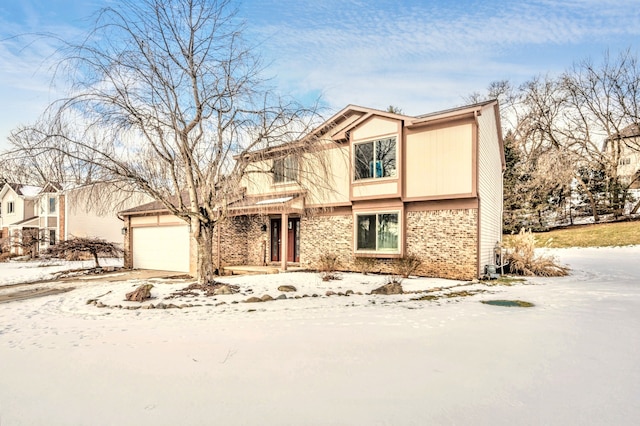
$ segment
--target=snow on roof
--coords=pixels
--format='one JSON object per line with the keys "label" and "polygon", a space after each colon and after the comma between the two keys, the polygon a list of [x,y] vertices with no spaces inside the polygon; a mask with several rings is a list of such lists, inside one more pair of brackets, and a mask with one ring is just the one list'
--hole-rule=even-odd
{"label": "snow on roof", "polygon": [[26,197],[34,197],[38,195],[41,192],[42,188],[37,186],[23,185],[18,188],[20,194],[25,196]]}
{"label": "snow on roof", "polygon": [[293,196],[287,196],[289,197],[284,197],[272,199],[268,199],[256,202],[255,204],[258,205],[272,204],[283,203],[287,202],[293,199]]}

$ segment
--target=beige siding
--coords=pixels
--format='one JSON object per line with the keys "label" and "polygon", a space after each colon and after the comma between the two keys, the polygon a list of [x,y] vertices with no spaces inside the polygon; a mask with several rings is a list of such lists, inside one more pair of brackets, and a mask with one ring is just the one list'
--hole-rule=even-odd
{"label": "beige siding", "polygon": [[322,151],[306,158],[303,167],[303,176],[306,182],[314,182],[314,184],[305,183],[308,193],[306,200],[308,207],[314,207],[328,205],[344,204],[349,202],[350,167],[349,162],[349,145],[343,145]]}
{"label": "beige siding", "polygon": [[[5,226],[13,224],[32,216],[34,215],[32,214],[29,216],[25,216],[25,200],[18,196],[12,191],[9,189],[1,201],[2,215],[2,226]],[[10,214],[7,213],[8,203],[13,201],[14,205],[14,212]]]}
{"label": "beige siding", "polygon": [[245,187],[249,196],[256,195],[286,193],[296,192],[301,189],[300,185],[295,182],[288,182],[275,184],[273,181],[272,164],[273,160],[269,159],[268,160],[258,161],[249,165],[244,173],[241,185]]}
{"label": "beige siding", "polygon": [[[149,201],[149,197],[134,197],[129,199],[129,195],[123,194],[120,200],[112,195],[113,205],[110,209],[94,207],[85,197],[81,192],[70,191],[66,197],[65,208],[65,238],[78,237],[95,237],[103,239],[110,242],[122,244],[123,240],[122,229],[125,223],[117,217],[117,210],[124,210]],[[151,218],[147,217],[135,218],[137,219],[158,221],[155,217]]]}
{"label": "beige siding", "polygon": [[468,194],[472,192],[473,171],[472,128],[471,123],[457,126],[408,134],[406,138],[406,174],[405,193],[407,198],[420,198]]}
{"label": "beige siding", "polygon": [[398,121],[386,118],[378,117],[374,117],[354,129],[351,133],[351,137],[353,141],[358,141],[377,138],[383,136],[398,134]]}
{"label": "beige siding", "polygon": [[495,243],[501,241],[502,233],[502,215],[503,197],[502,174],[502,152],[500,152],[501,145],[498,139],[498,129],[494,110],[491,106],[482,110],[482,115],[478,116],[479,130],[479,178],[478,187],[480,219],[479,224],[480,239],[479,244],[479,273],[483,273],[484,265],[495,263],[494,254]]}
{"label": "beige siding", "polygon": [[376,179],[375,181],[362,185],[353,185],[353,195],[354,199],[359,198],[379,198],[384,195],[389,195],[393,196],[399,192],[397,179],[390,181],[386,181],[382,179]]}

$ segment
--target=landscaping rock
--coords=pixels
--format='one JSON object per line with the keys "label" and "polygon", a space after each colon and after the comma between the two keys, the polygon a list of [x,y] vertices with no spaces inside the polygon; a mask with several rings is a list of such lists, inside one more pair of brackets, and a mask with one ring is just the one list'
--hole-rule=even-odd
{"label": "landscaping rock", "polygon": [[287,299],[287,296],[285,294],[281,294],[275,299],[279,300],[283,300]]}
{"label": "landscaping rock", "polygon": [[234,294],[234,292],[232,288],[228,285],[225,284],[215,289],[213,293],[215,295],[225,295]]}
{"label": "landscaping rock", "polygon": [[371,291],[371,294],[387,295],[402,294],[403,294],[403,289],[400,283],[389,283],[382,286]]}
{"label": "landscaping rock", "polygon": [[354,294],[354,291],[352,290],[347,290],[345,293],[345,295],[349,296],[350,295]]}
{"label": "landscaping rock", "polygon": [[324,294],[327,296],[331,296],[336,294],[336,293],[330,290],[329,290]]}
{"label": "landscaping rock", "polygon": [[151,297],[151,288],[153,288],[153,284],[145,284],[140,286],[135,290],[126,294],[126,300],[131,301],[143,302]]}
{"label": "landscaping rock", "polygon": [[155,305],[155,309],[166,309],[167,306],[162,302],[159,302],[159,303]]}
{"label": "landscaping rock", "polygon": [[266,294],[261,297],[261,300],[265,302],[275,300],[270,295]]}
{"label": "landscaping rock", "polygon": [[291,285],[282,285],[278,287],[278,291],[285,292],[296,292],[297,290],[297,288]]}
{"label": "landscaping rock", "polygon": [[104,308],[106,305],[100,301],[99,301],[94,305],[99,308]]}
{"label": "landscaping rock", "polygon": [[248,303],[257,303],[262,302],[264,301],[260,298],[256,297],[250,297],[243,302]]}

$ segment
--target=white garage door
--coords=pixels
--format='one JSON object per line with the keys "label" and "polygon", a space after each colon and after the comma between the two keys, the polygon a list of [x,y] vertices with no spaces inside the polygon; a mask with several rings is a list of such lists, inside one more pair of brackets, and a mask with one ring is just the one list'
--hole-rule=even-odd
{"label": "white garage door", "polygon": [[188,226],[161,226],[159,227],[153,227],[133,228],[133,239],[132,243],[133,251],[133,268],[186,272],[189,272],[189,233]]}

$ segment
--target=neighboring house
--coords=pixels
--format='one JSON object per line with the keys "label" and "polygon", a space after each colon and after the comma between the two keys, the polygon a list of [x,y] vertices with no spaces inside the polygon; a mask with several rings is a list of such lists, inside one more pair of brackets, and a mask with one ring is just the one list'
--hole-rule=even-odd
{"label": "neighboring house", "polygon": [[617,163],[618,167],[617,171],[623,182],[623,184],[628,185],[630,189],[640,189],[640,125],[636,124],[632,124],[624,128],[615,138],[621,143],[617,144],[604,144],[609,147],[618,146],[620,150]]}
{"label": "neighboring house", "polygon": [[20,254],[25,253],[19,243],[25,240],[27,236],[39,236],[35,251],[44,250],[62,240],[66,240],[72,237],[97,237],[121,245],[123,222],[117,215],[117,211],[148,200],[148,197],[136,196],[132,198],[129,193],[108,190],[108,202],[102,203],[93,201],[89,198],[96,185],[64,189],[58,184],[50,183],[42,187],[6,183],[0,192],[0,227],[5,244],[13,253]]}
{"label": "neighboring house", "polygon": [[13,183],[6,183],[0,190],[0,237],[2,241],[2,246],[0,250],[6,250],[10,249],[16,253],[22,254],[22,250],[14,246],[15,238],[22,240],[22,230],[36,235],[39,231],[38,226],[38,218],[35,212],[35,205],[38,195],[42,189],[41,187],[17,184]]}
{"label": "neighboring house", "polygon": [[[357,270],[358,258],[370,258],[375,270],[392,273],[394,260],[411,254],[423,261],[415,274],[458,279],[472,279],[482,275],[485,265],[495,263],[495,245],[501,241],[504,157],[497,101],[491,101],[414,117],[349,105],[296,144],[300,145],[310,137],[322,139],[323,147],[301,157],[287,156],[286,145],[258,152],[243,182],[244,198],[225,207],[229,218],[218,227],[215,257],[219,266],[275,264],[285,270],[288,265],[315,267],[321,254],[336,253],[344,270]],[[158,202],[121,212],[127,228],[125,266],[137,268],[162,269],[196,273],[196,247],[185,223],[167,212]],[[328,175],[317,172],[327,169]]]}

